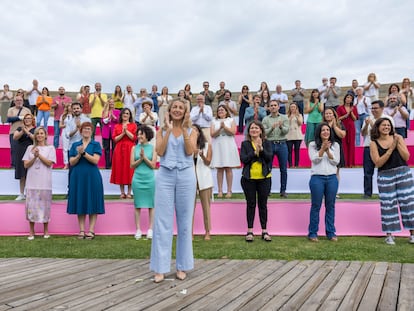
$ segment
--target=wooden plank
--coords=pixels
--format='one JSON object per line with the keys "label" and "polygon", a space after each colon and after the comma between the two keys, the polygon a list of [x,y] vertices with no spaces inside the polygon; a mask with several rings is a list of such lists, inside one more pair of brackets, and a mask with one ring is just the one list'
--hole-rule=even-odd
{"label": "wooden plank", "polygon": [[[174,309],[174,305],[178,302],[180,309],[194,301],[196,301],[215,288],[220,286],[227,280],[234,275],[241,273],[251,264],[251,261],[237,260],[227,261],[219,260],[216,265],[211,265],[207,266],[201,271],[197,268],[189,273],[188,278],[184,281],[178,281],[173,274],[173,281],[165,281],[159,284],[152,284],[154,295],[143,297],[136,295],[130,299],[116,305],[112,304],[113,310],[122,309],[128,310],[133,308],[139,310],[163,310],[163,308]],[[148,283],[141,286],[149,287]]]}
{"label": "wooden plank", "polygon": [[[82,282],[87,283],[93,281],[94,286],[100,284],[99,280],[108,275],[104,272],[108,269],[111,271],[120,271],[124,266],[126,271],[130,270],[131,261],[98,260],[91,260],[87,263],[82,263],[82,269],[79,267],[77,271],[67,270],[66,274],[42,283],[35,287],[35,291],[23,291],[25,295],[19,299],[16,298],[11,304],[18,310],[17,306],[23,306],[23,309],[27,310],[29,304],[32,311],[38,306],[43,307],[45,303],[60,303],[56,300],[63,297],[70,297],[80,291],[85,291],[81,287]],[[78,260],[74,260],[73,266],[76,267]],[[108,279],[107,277],[103,282],[107,285]]]}
{"label": "wooden plank", "polygon": [[386,311],[395,309],[397,305],[398,299],[398,294],[400,286],[401,274],[402,264],[398,263],[391,263],[388,265],[388,269],[384,284],[381,296],[379,300],[377,310],[382,311],[380,310]]}
{"label": "wooden plank", "polygon": [[[399,294],[398,305],[398,311],[410,311],[414,310],[414,264],[403,264],[401,274],[401,281]],[[413,246],[408,246],[411,247]]]}
{"label": "wooden plank", "polygon": [[337,310],[340,311],[357,310],[361,299],[365,291],[372,273],[374,269],[374,264],[370,262],[365,262],[362,266],[355,278],[352,284]]}
{"label": "wooden plank", "polygon": [[[297,261],[293,262],[289,262],[284,266],[280,269],[280,273],[276,273],[274,282],[269,284],[267,288],[258,295],[242,306],[239,310],[248,311],[263,308],[265,309],[271,307],[271,301],[277,297],[281,298],[280,293],[286,288],[307,269],[311,266],[315,265],[317,263],[314,261]],[[319,265],[323,264],[322,260]]]}
{"label": "wooden plank", "polygon": [[[337,283],[326,298],[322,303],[320,307],[321,310],[329,311],[333,311],[338,310],[338,308],[347,293],[355,278],[361,268],[362,264],[361,262],[351,262],[351,263],[344,272],[340,279],[339,279]],[[306,310],[305,306],[302,310]]]}
{"label": "wooden plank", "polygon": [[373,272],[372,273],[369,282],[359,305],[359,310],[377,310],[377,304],[381,295],[382,290],[386,276],[388,268],[388,263],[384,262],[375,263]]}
{"label": "wooden plank", "polygon": [[301,271],[296,277],[284,286],[282,288],[278,287],[278,293],[269,301],[264,305],[264,308],[279,309],[283,307],[299,290],[309,279],[311,279],[314,274],[318,272],[326,262],[324,261],[315,261],[308,264],[305,269]]}
{"label": "wooden plank", "polygon": [[[40,291],[42,286],[47,288],[49,285],[45,283],[57,279],[61,282],[61,278],[69,274],[78,272],[88,268],[87,263],[83,260],[80,261],[81,265],[79,268],[71,262],[66,260],[65,261],[55,260],[55,267],[52,263],[48,265],[48,271],[42,271],[41,275],[39,271],[33,271],[33,273],[27,273],[19,278],[15,278],[6,285],[2,285],[2,290],[0,294],[1,300],[6,299],[10,300],[17,299],[27,296]],[[90,262],[91,267],[98,264],[95,262]]]}
{"label": "wooden plank", "polygon": [[[30,310],[48,310],[56,308],[57,309],[71,309],[72,304],[77,304],[72,301],[77,301],[81,302],[87,300],[87,296],[92,296],[97,292],[103,292],[119,283],[130,280],[134,276],[132,273],[135,267],[132,260],[119,260],[119,264],[115,262],[103,269],[94,270],[90,273],[86,271],[76,274],[74,279],[69,283],[65,283],[65,285],[55,290],[53,289],[49,291],[50,295],[42,299],[31,303],[27,305],[23,305],[21,310],[27,310],[28,305]],[[21,311],[17,308],[12,311]],[[143,270],[145,268],[139,268]],[[141,265],[136,266],[141,267]]]}
{"label": "wooden plank", "polygon": [[[201,310],[206,308],[210,301],[214,301],[214,306],[216,309],[220,309],[230,302],[237,300],[238,297],[253,298],[255,293],[248,290],[253,286],[267,275],[272,268],[273,262],[271,261],[255,261],[257,262],[252,262],[250,266],[246,267],[242,273],[238,275],[231,273],[229,278],[226,278],[226,283],[224,283],[220,286],[206,294],[195,302],[184,307],[185,306],[180,305],[181,310]],[[178,302],[172,306],[173,308],[181,303]]]}
{"label": "wooden plank", "polygon": [[[300,310],[306,310],[310,311],[319,309],[321,305],[329,295],[347,269],[350,263],[345,261],[339,262],[327,262],[333,267],[329,270],[329,265],[324,265],[322,268],[326,271],[320,275],[320,277],[324,276],[324,279],[319,283],[315,280],[310,279],[308,283],[312,283],[308,291],[312,290],[314,292],[309,294],[307,299],[301,302],[296,299],[291,299],[285,306],[289,308],[293,303],[296,309],[301,306]],[[299,292],[293,297],[295,298],[298,296]],[[305,298],[304,294],[301,295]]]}
{"label": "wooden plank", "polygon": [[[264,275],[262,279],[257,279],[256,284],[246,289],[249,293],[246,295],[242,294],[238,297],[225,305],[220,309],[223,311],[231,311],[236,310],[242,307],[252,300],[256,298],[262,294],[267,288],[271,287],[274,282],[283,274],[291,269],[290,264],[296,264],[297,262],[290,262],[274,261],[270,269],[266,271],[261,267],[258,269],[263,271]],[[239,284],[244,287],[245,284]],[[222,296],[225,297],[225,295]]]}

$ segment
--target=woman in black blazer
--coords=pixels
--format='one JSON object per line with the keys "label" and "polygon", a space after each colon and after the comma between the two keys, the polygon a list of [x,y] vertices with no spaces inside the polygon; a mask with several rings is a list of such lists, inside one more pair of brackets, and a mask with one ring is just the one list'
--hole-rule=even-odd
{"label": "woman in black blazer", "polygon": [[254,120],[249,124],[246,136],[246,140],[242,142],[240,154],[240,159],[244,166],[242,172],[241,183],[246,199],[248,231],[245,238],[248,243],[254,241],[253,227],[256,205],[256,195],[257,197],[260,221],[262,230],[262,239],[270,243],[271,237],[267,231],[267,202],[271,187],[271,175],[273,156],[271,143],[265,139],[264,128],[260,121]]}

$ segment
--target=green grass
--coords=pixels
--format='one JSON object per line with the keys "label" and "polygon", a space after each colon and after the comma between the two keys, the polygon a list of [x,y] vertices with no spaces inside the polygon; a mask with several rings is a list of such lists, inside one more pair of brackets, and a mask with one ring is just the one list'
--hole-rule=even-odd
{"label": "green grass", "polygon": [[[414,263],[414,245],[410,245],[407,238],[396,238],[396,246],[385,245],[383,237],[340,237],[337,243],[329,241],[322,237],[319,243],[311,243],[304,237],[286,237],[274,236],[272,243],[263,242],[258,235],[253,243],[246,243],[243,236],[213,236],[211,241],[204,241],[201,236],[195,236],[194,243],[194,257],[200,259],[266,259],[289,260],[333,260],[364,261]],[[151,240],[141,240],[137,241],[131,236],[97,236],[94,241],[84,240],[77,240],[75,236],[52,236],[48,241],[39,236],[33,241],[28,241],[26,236],[18,237],[0,237],[0,258],[21,257],[66,258],[148,259],[150,255]]]}

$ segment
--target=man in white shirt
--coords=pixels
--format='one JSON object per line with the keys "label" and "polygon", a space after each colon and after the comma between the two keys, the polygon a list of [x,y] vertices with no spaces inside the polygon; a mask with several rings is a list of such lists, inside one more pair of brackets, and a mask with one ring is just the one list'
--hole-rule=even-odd
{"label": "man in white shirt", "polygon": [[371,130],[377,119],[382,118],[388,118],[394,127],[394,122],[393,118],[385,114],[384,113],[384,104],[382,100],[378,100],[371,103],[371,109],[372,115],[370,115],[365,118],[361,132],[364,137],[363,169],[364,171],[364,193],[363,198],[367,199],[372,196],[372,189],[373,187],[372,182],[375,166],[371,158],[370,153],[370,148],[371,138],[370,134]]}
{"label": "man in white shirt", "polygon": [[210,132],[210,127],[212,119],[213,119],[213,115],[211,106],[205,104],[205,100],[204,95],[200,94],[201,95],[197,95],[196,100],[197,105],[193,107],[190,113],[190,117],[193,123],[198,125],[201,127],[204,134],[206,138],[210,143],[211,139]]}
{"label": "man in white shirt", "polygon": [[34,79],[32,82],[32,86],[27,93],[30,106],[31,113],[34,115],[36,115],[37,109],[36,102],[39,95],[41,95],[41,91],[39,89],[39,85],[38,80]]}
{"label": "man in white shirt", "polygon": [[324,77],[322,79],[322,85],[318,87],[318,90],[320,94],[320,99],[322,103],[325,103],[326,99],[326,94],[328,87],[328,78]]}
{"label": "man in white shirt", "polygon": [[127,108],[129,108],[134,116],[135,114],[134,102],[136,101],[137,97],[137,96],[133,91],[131,85],[127,85],[126,88],[126,90],[123,95],[122,100],[124,106],[122,107]]}
{"label": "man in white shirt", "polygon": [[279,85],[276,85],[276,93],[274,93],[272,94],[270,99],[276,101],[279,105],[279,113],[284,114],[286,114],[287,108],[286,106],[288,102],[288,98],[287,94],[284,93],[283,94],[281,85],[277,84]]}
{"label": "man in white shirt", "polygon": [[371,112],[371,100],[363,95],[363,87],[362,87],[357,86],[355,90],[354,104],[353,104],[357,109],[358,114],[358,118],[355,122],[356,134],[356,146],[360,146],[360,136],[362,127],[366,118],[367,117],[368,117]]}

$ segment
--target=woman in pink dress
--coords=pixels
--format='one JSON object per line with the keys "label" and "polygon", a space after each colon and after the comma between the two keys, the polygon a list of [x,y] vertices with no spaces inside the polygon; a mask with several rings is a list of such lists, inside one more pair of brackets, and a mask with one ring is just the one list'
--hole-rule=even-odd
{"label": "woman in pink dress", "polygon": [[[120,185],[121,199],[132,199],[131,190],[131,186],[134,170],[130,166],[130,160],[129,156],[137,138],[136,134],[137,132],[137,126],[133,120],[132,114],[130,108],[123,108],[120,115],[119,122],[115,127],[112,136],[116,144],[114,151],[112,165],[112,170],[110,180],[111,183]],[[125,194],[125,185],[128,186],[127,194]]]}
{"label": "woman in pink dress", "polygon": [[34,132],[34,144],[29,146],[28,147],[22,159],[25,167],[27,169],[26,184],[26,217],[30,225],[30,234],[27,240],[33,240],[35,236],[34,226],[35,222],[42,223],[44,224],[44,237],[45,239],[49,238],[48,225],[50,218],[50,213],[52,198],[52,166],[56,161],[56,152],[53,145],[47,145],[47,131],[42,127],[38,127]]}
{"label": "woman in pink dress", "polygon": [[344,104],[337,107],[338,120],[340,120],[344,126],[346,131],[346,135],[343,139],[343,147],[345,159],[345,167],[351,167],[355,166],[355,138],[356,130],[354,121],[358,119],[358,115],[357,108],[353,104],[354,98],[351,94],[347,94],[344,98]]}

